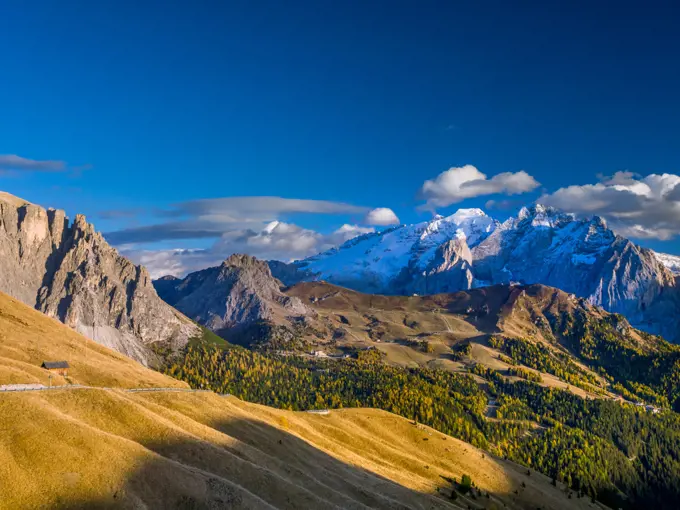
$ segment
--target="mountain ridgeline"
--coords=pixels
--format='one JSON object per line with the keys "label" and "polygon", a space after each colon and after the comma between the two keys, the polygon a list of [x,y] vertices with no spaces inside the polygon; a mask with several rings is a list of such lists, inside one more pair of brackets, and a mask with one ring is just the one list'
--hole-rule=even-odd
{"label": "mountain ridgeline", "polygon": [[507,338],[506,350],[522,354],[520,361],[529,368],[551,374],[559,387],[574,386],[582,390],[582,396],[623,395],[635,401],[646,400],[667,408],[680,408],[680,349],[659,337],[633,328],[622,315],[609,313],[585,299],[544,285],[496,285],[452,293],[423,296],[397,296],[364,294],[324,282],[303,282],[282,290],[266,264],[250,256],[233,255],[219,267],[192,273],[184,279],[165,279],[155,282],[161,296],[185,314],[229,341],[262,352],[296,354],[317,350],[338,357],[374,350],[376,355],[395,365],[436,367],[455,372],[469,370],[471,365],[459,362],[463,354],[475,350],[470,361],[497,369],[512,370],[512,364],[488,358],[499,357],[504,350],[495,338]]}
{"label": "mountain ridgeline", "polygon": [[0,196],[0,256],[2,263],[0,274],[0,290],[48,315],[57,319],[95,341],[146,364],[153,362],[155,358],[151,345],[159,343],[175,348],[185,345],[190,338],[200,334],[199,328],[165,303],[157,296],[148,273],[144,267],[135,265],[109,246],[104,239],[82,215],[77,215],[71,224],[63,211],[43,208],[2,192]]}
{"label": "mountain ridgeline", "polygon": [[680,292],[673,273],[664,263],[672,267],[672,259],[655,253],[613,233],[602,219],[579,220],[550,208],[537,205],[530,208],[523,208],[517,216],[502,223],[492,219],[479,209],[460,210],[451,216],[413,225],[403,225],[380,232],[357,237],[334,249],[292,264],[270,262],[273,275],[288,285],[303,281],[323,280],[363,292],[396,295],[427,294],[450,292],[503,283],[538,283],[558,288],[581,297],[609,311],[625,315],[635,326],[673,341],[680,341]]}
{"label": "mountain ridgeline", "polygon": [[[146,449],[191,467],[185,474],[170,473],[161,484],[153,482],[159,458],[146,473],[81,491],[90,502],[166,497],[163,506],[185,508],[207,499],[224,504],[225,487],[236,484],[263,492],[266,504],[245,507],[323,507],[308,494],[309,478],[304,474],[299,487],[290,485],[290,446],[286,435],[276,434],[261,455],[249,448],[263,438],[261,425],[243,424],[243,430],[257,430],[242,455],[206,462],[235,442],[216,434],[238,414],[258,412],[285,429],[295,420],[324,444],[345,415],[369,426],[372,434],[358,445],[342,447],[354,464],[358,453],[375,458],[367,466],[385,465],[374,453],[376,444],[406,443],[392,431],[399,428],[416,451],[436,448],[439,453],[412,465],[424,480],[408,508],[439,507],[594,508],[597,500],[614,508],[676,508],[680,490],[680,347],[631,326],[631,322],[673,333],[678,309],[674,276],[657,255],[613,234],[599,218],[584,222],[537,206],[502,224],[475,210],[463,210],[450,217],[360,236],[331,251],[294,264],[264,262],[247,255],[232,255],[219,266],[192,273],[185,278],[165,277],[152,283],[146,270],[122,257],[79,215],[71,224],[62,211],[47,210],[8,195],[0,195],[0,289],[14,297],[1,296],[0,379],[6,384],[103,384],[103,390],[9,396],[5,414],[16,431],[37,423],[30,441],[77,466],[123,429],[144,446],[128,465],[139,465]],[[78,445],[99,426],[105,427],[86,449],[72,448],[72,435],[46,433],[56,417],[70,416],[68,409],[87,423],[78,429]],[[481,485],[499,490],[496,495],[456,480],[447,465],[474,452],[485,468],[474,473]],[[366,499],[366,473],[347,489],[367,504],[357,505],[322,484],[317,488],[343,508],[373,506],[378,499]],[[25,307],[19,301],[126,355],[161,369],[171,380],[88,342],[75,332]],[[486,482],[492,465],[509,466],[523,477],[501,488]],[[189,426],[188,444],[173,450],[159,424]],[[122,387],[171,386],[169,395],[130,396],[107,388],[115,384]],[[51,378],[38,364],[45,359],[67,359],[70,373]],[[8,457],[13,481],[37,469],[14,461],[14,444],[0,452]],[[317,410],[321,413],[304,415],[233,403],[235,397],[286,410]],[[399,415],[374,426],[378,413],[339,410],[371,407]],[[273,452],[282,452],[282,481],[262,469],[280,468],[270,460]],[[126,438],[106,455],[128,470],[114,451],[135,446]],[[343,481],[337,466],[328,470],[327,483]],[[19,498],[50,493],[28,485]],[[204,421],[197,427],[173,410],[178,409]],[[395,472],[387,478],[410,483],[414,475]],[[203,390],[200,394],[175,392],[183,384]],[[81,420],[68,418],[61,425],[71,431]],[[203,483],[189,482],[200,471],[210,477]],[[64,498],[73,489],[60,478],[53,487],[65,487]],[[381,506],[393,509],[407,492]],[[228,399],[203,393],[207,390],[232,396]],[[528,496],[535,483],[542,497]],[[440,432],[464,440],[459,446]],[[302,463],[318,470],[319,460]],[[443,464],[433,460],[451,454]],[[30,461],[41,466],[42,455]],[[376,493],[395,490],[392,484]]]}

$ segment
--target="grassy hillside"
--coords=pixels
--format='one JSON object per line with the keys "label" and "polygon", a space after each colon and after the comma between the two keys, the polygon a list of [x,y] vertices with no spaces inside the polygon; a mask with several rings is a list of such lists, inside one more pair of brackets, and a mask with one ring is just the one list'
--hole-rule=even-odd
{"label": "grassy hillside", "polygon": [[[332,355],[359,349],[373,348],[383,352],[386,363],[413,368],[433,368],[465,373],[478,364],[499,371],[514,381],[521,379],[517,375],[532,373],[542,386],[570,390],[584,397],[600,398],[621,395],[632,400],[642,400],[668,407],[680,396],[680,389],[675,390],[673,374],[663,380],[649,371],[648,367],[668,365],[667,373],[671,373],[676,359],[680,359],[680,351],[659,338],[634,329],[623,317],[607,312],[563,291],[541,285],[499,285],[450,294],[426,296],[384,296],[363,294],[322,282],[307,282],[287,289],[287,294],[297,297],[318,313],[310,322],[312,334],[305,337],[311,349],[321,349]],[[524,350],[499,347],[494,338],[514,339],[525,343]],[[621,370],[632,357],[640,362],[633,370]],[[645,373],[643,385],[630,383],[640,371]]]}
{"label": "grassy hillside", "polygon": [[68,381],[61,377],[55,375],[52,380],[52,385],[73,384],[114,387],[187,387],[185,384],[151,370],[146,369],[138,363],[123,355],[106,348],[88,339],[56,320],[52,319],[5,294],[0,292],[0,385],[27,383],[37,383],[48,385],[48,373],[39,367],[43,361],[68,361],[71,367]]}
{"label": "grassy hillside", "polygon": [[[585,498],[570,500],[545,477],[493,458],[470,445],[388,413],[370,409],[341,410],[322,415],[277,410],[210,393],[129,393],[99,390],[57,391],[46,393],[19,393],[0,395],[3,434],[0,438],[0,486],[14,488],[0,500],[0,508],[134,508],[144,504],[152,508],[443,508],[555,508],[597,508]],[[445,478],[459,478],[467,473],[482,492],[450,500],[451,484]]]}
{"label": "grassy hillside", "polygon": [[[496,508],[527,509],[597,508],[585,498],[568,500],[561,485],[553,487],[547,477],[484,453],[470,445],[390,413],[371,409],[334,410],[324,415],[274,409],[207,392],[129,392],[123,388],[185,386],[180,382],[152,371],[81,336],[61,324],[2,294],[0,298],[0,382],[11,383],[47,382],[46,374],[38,367],[43,360],[68,360],[72,367],[69,381],[56,377],[52,384],[78,383],[105,388],[0,393],[0,509],[159,508],[373,508],[396,509]],[[477,488],[451,500],[453,480],[461,481],[462,475],[469,475]]]}
{"label": "grassy hillside", "polygon": [[[646,506],[675,509],[680,492],[680,464],[677,459],[680,446],[680,417],[670,410],[647,409],[629,402],[603,398],[585,399],[574,391],[555,389],[540,381],[542,371],[581,384],[598,384],[594,374],[585,370],[562,350],[566,348],[560,343],[552,345],[533,339],[489,337],[488,358],[493,361],[492,351],[503,357],[508,373],[487,368],[481,363],[471,364],[471,375],[426,368],[406,368],[384,364],[377,349],[359,351],[356,358],[330,358],[256,353],[237,346],[222,349],[211,346],[194,346],[167,368],[167,373],[185,381],[195,388],[208,388],[253,402],[290,410],[336,409],[369,407],[382,409],[425,424],[504,458],[508,458],[550,476],[555,483],[565,482],[575,493],[592,497],[617,508],[637,509]],[[630,349],[637,341],[623,330],[616,316],[608,315],[601,321],[582,321],[564,340],[580,338],[578,344],[600,368],[619,359],[618,379],[630,364],[639,367],[637,377],[672,375],[679,372],[653,370],[660,358],[673,353],[638,354]],[[626,381],[635,391],[654,396],[654,389],[634,379]],[[469,349],[460,352],[461,356],[472,356],[474,347],[468,344]],[[646,342],[649,349],[656,339],[648,338]],[[565,318],[576,318],[575,312]]]}

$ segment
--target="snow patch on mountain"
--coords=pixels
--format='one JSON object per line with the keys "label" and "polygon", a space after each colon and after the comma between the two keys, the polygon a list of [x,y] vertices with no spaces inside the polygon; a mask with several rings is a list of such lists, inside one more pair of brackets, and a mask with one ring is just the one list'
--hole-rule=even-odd
{"label": "snow patch on mountain", "polygon": [[659,261],[675,275],[680,275],[680,256],[655,252],[653,253]]}

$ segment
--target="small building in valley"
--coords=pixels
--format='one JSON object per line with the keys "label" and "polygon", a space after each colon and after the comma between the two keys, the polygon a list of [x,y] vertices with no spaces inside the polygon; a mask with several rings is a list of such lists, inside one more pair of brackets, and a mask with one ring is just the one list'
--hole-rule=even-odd
{"label": "small building in valley", "polygon": [[64,377],[68,376],[69,365],[67,361],[44,361],[40,367],[47,370],[51,373],[55,373]]}

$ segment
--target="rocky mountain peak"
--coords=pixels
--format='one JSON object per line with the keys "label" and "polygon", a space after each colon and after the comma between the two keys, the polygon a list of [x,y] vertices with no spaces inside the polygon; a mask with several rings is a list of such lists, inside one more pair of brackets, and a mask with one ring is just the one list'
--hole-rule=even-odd
{"label": "rocky mountain peak", "polygon": [[102,238],[101,234],[96,233],[93,225],[87,222],[85,215],[81,214],[76,214],[75,218],[72,225],[73,230],[87,236],[93,236],[97,235]]}
{"label": "rocky mountain peak", "polygon": [[593,216],[592,220],[591,218],[591,223],[599,228],[603,229],[607,229],[608,227],[605,219],[599,216]]}
{"label": "rocky mountain peak", "polygon": [[173,275],[166,275],[159,278],[157,279],[160,281],[179,281],[179,278]]}
{"label": "rocky mountain peak", "polygon": [[573,215],[568,214],[549,206],[545,206],[541,204],[534,204],[528,207],[522,207],[517,216],[516,220],[517,224],[526,225],[533,227],[546,227],[550,228],[563,225],[574,221]]}
{"label": "rocky mountain peak", "polygon": [[145,363],[153,362],[154,356],[149,346],[154,343],[163,342],[175,347],[185,344],[189,338],[199,333],[198,328],[171,308],[157,296],[146,269],[127,260],[108,244],[83,215],[77,215],[71,224],[62,210],[45,209],[2,192],[0,196],[0,256],[3,261],[3,269],[0,273],[0,290],[57,319],[96,341]]}
{"label": "rocky mountain peak", "polygon": [[461,289],[468,289],[472,287],[474,277],[472,273],[472,254],[464,237],[455,237],[445,242],[438,247],[434,257],[427,267],[423,274],[424,282],[422,293],[429,294],[455,292]]}
{"label": "rocky mountain peak", "polygon": [[221,267],[226,268],[234,268],[247,270],[260,271],[270,276],[271,276],[271,272],[267,263],[247,254],[232,254],[223,262]]}
{"label": "rocky mountain peak", "polygon": [[488,217],[486,213],[482,209],[476,208],[461,208],[447,218],[456,223],[460,223],[467,219],[471,219],[484,217]]}
{"label": "rocky mountain peak", "polygon": [[219,266],[191,273],[185,279],[165,280],[156,280],[154,284],[162,298],[192,319],[220,334],[226,335],[231,331],[254,323],[258,321],[285,322],[291,317],[303,318],[314,313],[297,298],[285,295],[281,290],[281,283],[273,277],[268,264],[251,256],[242,254],[234,254],[229,257]]}
{"label": "rocky mountain peak", "polygon": [[474,246],[491,233],[498,226],[498,222],[484,213],[481,209],[473,208],[471,209],[460,209],[450,216],[445,217],[437,215],[430,221],[422,224],[405,227],[407,231],[412,230],[419,235],[418,246],[414,246],[414,251],[422,251],[422,248],[440,244],[451,238],[456,237],[466,239],[469,246]]}
{"label": "rocky mountain peak", "polygon": [[559,211],[549,206],[545,206],[539,203],[538,203],[527,206],[523,206],[518,213],[517,218],[521,220],[526,218],[538,216],[540,215],[545,216],[552,216],[560,214]]}

